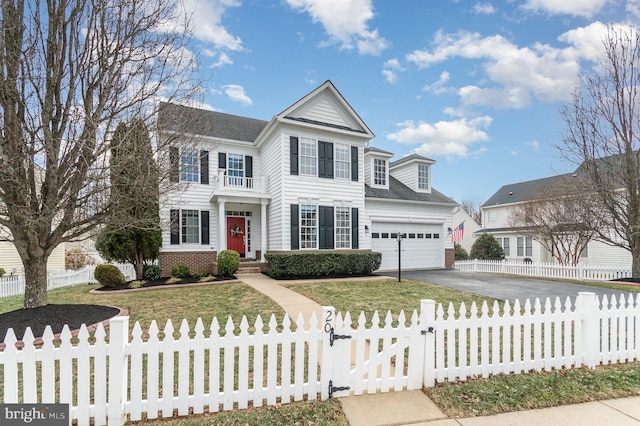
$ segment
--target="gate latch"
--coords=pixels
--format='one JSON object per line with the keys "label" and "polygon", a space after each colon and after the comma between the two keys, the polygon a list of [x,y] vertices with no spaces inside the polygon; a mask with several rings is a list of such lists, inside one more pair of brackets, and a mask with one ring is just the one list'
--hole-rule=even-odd
{"label": "gate latch", "polygon": [[335,387],[333,386],[333,382],[331,379],[329,382],[329,398],[331,398],[333,397],[333,393],[336,392],[348,390],[350,390],[350,387],[346,386],[342,387]]}
{"label": "gate latch", "polygon": [[333,329],[332,327],[329,334],[330,346],[333,346],[333,344],[335,340],[346,339],[350,339],[353,337],[350,335],[343,335],[335,334]]}

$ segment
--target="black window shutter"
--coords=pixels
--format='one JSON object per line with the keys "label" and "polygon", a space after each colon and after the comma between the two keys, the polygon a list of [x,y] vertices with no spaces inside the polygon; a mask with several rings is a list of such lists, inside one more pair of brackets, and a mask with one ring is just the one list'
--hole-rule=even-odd
{"label": "black window shutter", "polygon": [[359,223],[358,208],[352,208],[351,215],[351,231],[352,249],[359,249]]}
{"label": "black window shutter", "polygon": [[329,206],[319,206],[319,249],[334,249],[334,208]]}
{"label": "black window shutter", "polygon": [[209,211],[201,211],[201,244],[206,245],[208,245],[210,241],[209,236],[210,232],[209,219]]}
{"label": "black window shutter", "polygon": [[334,178],[333,167],[333,143],[320,141],[318,143],[318,176],[325,178]]}
{"label": "black window shutter", "polygon": [[218,168],[221,169],[226,169],[226,162],[227,164],[226,157],[226,153],[223,152],[219,152],[218,155]]}
{"label": "black window shutter", "polygon": [[299,175],[298,149],[298,137],[290,136],[290,175]]}
{"label": "black window shutter", "polygon": [[290,231],[291,237],[291,250],[299,250],[299,206],[295,204],[291,204],[290,207],[291,233]]}
{"label": "black window shutter", "polygon": [[179,182],[179,164],[180,160],[178,147],[170,147],[169,150],[170,170],[169,177],[171,182]]}
{"label": "black window shutter", "polygon": [[251,156],[245,156],[245,165],[246,169],[245,173],[245,177],[249,178],[253,178],[253,157]]}
{"label": "black window shutter", "polygon": [[203,150],[200,153],[200,178],[201,184],[209,184],[209,151]]}
{"label": "black window shutter", "polygon": [[180,233],[179,214],[179,210],[170,209],[170,244],[180,244]]}
{"label": "black window shutter", "polygon": [[356,146],[352,146],[351,149],[351,180],[354,181],[358,181],[358,147]]}

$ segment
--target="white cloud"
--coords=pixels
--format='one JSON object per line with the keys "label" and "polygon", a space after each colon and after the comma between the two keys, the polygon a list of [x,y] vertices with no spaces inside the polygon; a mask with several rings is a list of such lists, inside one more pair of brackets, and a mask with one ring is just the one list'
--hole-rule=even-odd
{"label": "white cloud", "polygon": [[532,0],[528,0],[522,7],[527,10],[555,15],[564,14],[576,16],[591,17],[596,13],[603,9],[608,3],[612,3],[614,0]]}
{"label": "white cloud", "polygon": [[247,95],[244,88],[240,85],[232,84],[227,85],[221,86],[225,93],[232,101],[240,103],[243,105],[248,106],[252,105],[253,103],[252,99]]}
{"label": "white cloud", "polygon": [[213,68],[217,68],[222,67],[226,65],[230,65],[233,64],[233,60],[224,52],[220,52],[218,58],[218,60],[213,64],[212,65]]}
{"label": "white cloud", "polygon": [[427,156],[437,155],[456,156],[463,157],[469,155],[471,145],[478,142],[487,142],[489,137],[485,130],[492,122],[491,117],[483,116],[475,118],[465,118],[449,121],[440,121],[433,124],[422,122],[416,123],[410,120],[397,124],[401,128],[398,132],[387,135],[388,139],[405,144],[421,144],[414,152]]}
{"label": "white cloud", "polygon": [[324,44],[330,45],[339,44],[341,49],[352,49],[357,48],[360,54],[371,55],[378,55],[389,46],[388,41],[378,34],[377,29],[371,30],[368,23],[374,16],[373,8],[371,0],[287,0],[288,5],[297,11],[309,13],[314,23],[321,23],[330,38]]}
{"label": "white cloud", "polygon": [[495,8],[492,4],[488,3],[476,3],[472,8],[474,13],[484,15],[490,15],[496,13],[496,9]]}
{"label": "white cloud", "polygon": [[448,71],[443,71],[440,75],[438,81],[429,85],[425,85],[422,90],[436,94],[444,93],[448,90],[444,86],[450,79],[450,75]]}
{"label": "white cloud", "polygon": [[399,77],[398,76],[399,72],[403,71],[403,70],[398,59],[394,58],[386,61],[383,65],[383,69],[382,73],[386,81],[392,84],[396,83]]}
{"label": "white cloud", "polygon": [[571,94],[577,84],[581,60],[595,61],[603,51],[601,39],[606,33],[606,25],[596,22],[584,27],[571,30],[558,37],[559,41],[567,44],[563,48],[537,43],[529,47],[520,47],[500,35],[484,37],[477,33],[463,31],[451,34],[436,32],[431,49],[417,50],[405,56],[405,60],[421,68],[427,68],[435,64],[458,58],[474,60],[479,62],[486,73],[478,83],[457,89],[464,105],[485,105],[501,108],[523,108],[535,100],[541,102],[567,101],[571,99]]}
{"label": "white cloud", "polygon": [[538,141],[534,140],[533,141],[527,142],[524,144],[530,147],[533,151],[538,151],[540,145]]}

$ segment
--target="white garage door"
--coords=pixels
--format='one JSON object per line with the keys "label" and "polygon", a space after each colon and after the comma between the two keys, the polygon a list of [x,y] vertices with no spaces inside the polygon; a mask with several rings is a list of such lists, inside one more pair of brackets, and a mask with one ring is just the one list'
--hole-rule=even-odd
{"label": "white garage door", "polygon": [[373,223],[372,224],[372,250],[383,254],[380,270],[398,270],[398,248],[397,233],[403,233],[404,237],[402,241],[401,264],[402,269],[416,269],[442,267],[444,251],[442,229],[441,225],[433,225],[398,223]]}

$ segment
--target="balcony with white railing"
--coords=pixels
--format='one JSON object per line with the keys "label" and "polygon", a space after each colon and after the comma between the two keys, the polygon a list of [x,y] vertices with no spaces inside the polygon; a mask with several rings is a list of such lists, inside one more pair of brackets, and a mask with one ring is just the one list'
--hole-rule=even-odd
{"label": "balcony with white railing", "polygon": [[225,171],[220,171],[217,177],[215,188],[215,194],[220,195],[243,195],[251,197],[254,196],[264,196],[266,191],[266,176],[255,177],[228,176]]}

